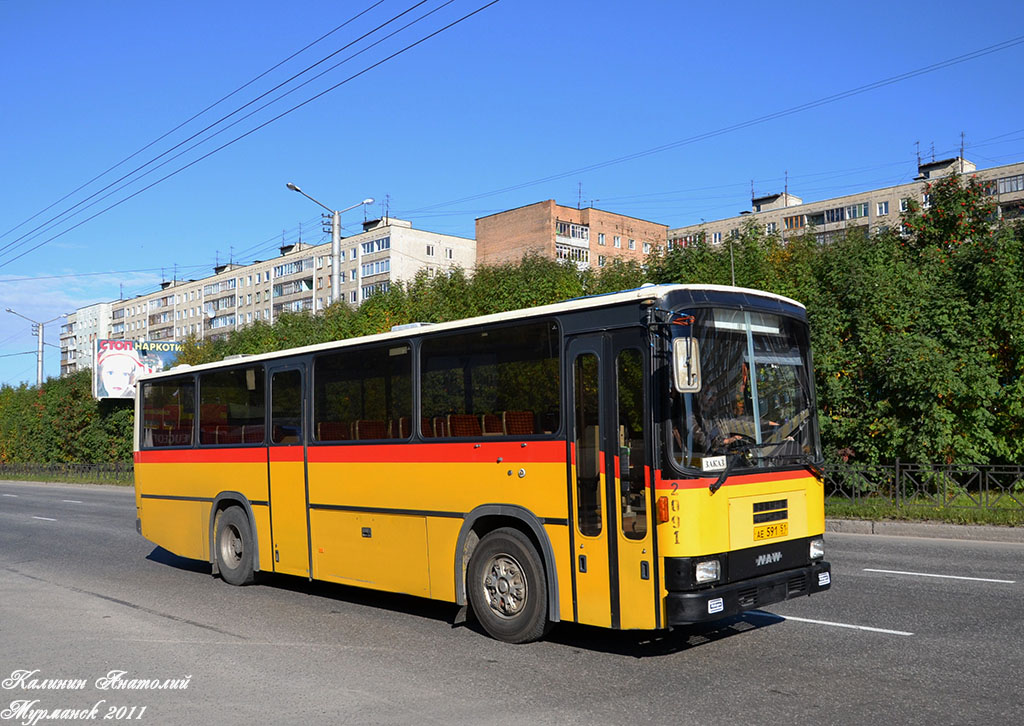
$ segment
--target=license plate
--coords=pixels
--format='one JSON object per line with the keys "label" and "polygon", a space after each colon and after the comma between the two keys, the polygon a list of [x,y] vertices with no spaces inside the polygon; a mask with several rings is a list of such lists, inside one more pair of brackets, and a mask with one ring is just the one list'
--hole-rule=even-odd
{"label": "license plate", "polygon": [[753,538],[756,541],[764,540],[788,536],[788,522],[781,522],[754,527]]}

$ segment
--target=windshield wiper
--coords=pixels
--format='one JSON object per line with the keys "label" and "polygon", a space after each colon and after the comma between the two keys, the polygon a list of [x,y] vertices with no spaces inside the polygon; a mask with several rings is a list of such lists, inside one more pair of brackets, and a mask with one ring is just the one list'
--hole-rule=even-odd
{"label": "windshield wiper", "polygon": [[713,483],[709,485],[709,490],[712,495],[719,490],[724,483],[738,461],[742,459],[749,461],[749,457],[745,457],[744,455],[755,449],[762,448],[769,444],[759,444],[753,441],[735,446],[727,453],[736,455],[727,463],[725,468],[719,476]]}

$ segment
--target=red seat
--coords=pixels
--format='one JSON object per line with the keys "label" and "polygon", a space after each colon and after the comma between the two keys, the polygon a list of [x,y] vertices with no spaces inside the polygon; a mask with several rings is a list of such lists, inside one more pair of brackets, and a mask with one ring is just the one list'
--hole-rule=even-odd
{"label": "red seat", "polygon": [[528,411],[505,411],[502,415],[504,429],[506,434],[512,436],[516,436],[531,435],[535,433],[534,416],[532,412]]}
{"label": "red seat", "polygon": [[347,422],[338,422],[324,421],[317,424],[317,439],[320,441],[344,441],[351,440],[352,436],[351,429],[351,424]]}
{"label": "red seat", "polygon": [[469,414],[450,414],[448,417],[448,423],[450,435],[454,437],[463,437],[482,436],[482,431],[480,421],[475,415]]}

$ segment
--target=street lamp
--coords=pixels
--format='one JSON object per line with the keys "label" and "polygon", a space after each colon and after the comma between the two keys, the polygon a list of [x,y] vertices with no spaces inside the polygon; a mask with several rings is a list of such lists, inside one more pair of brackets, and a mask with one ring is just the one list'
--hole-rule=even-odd
{"label": "street lamp", "polygon": [[[295,183],[287,182],[286,187],[306,197],[332,214],[332,261],[331,284],[331,302],[338,302],[340,295],[340,276],[340,215],[357,207],[374,203],[374,198],[367,198],[342,210],[334,210],[302,191]],[[314,311],[316,308],[316,293],[314,289]]]}
{"label": "street lamp", "polygon": [[27,317],[17,312],[10,308],[6,308],[6,312],[13,314],[26,320],[33,324],[36,330],[38,343],[37,346],[37,386],[41,386],[43,382],[43,359],[44,337],[44,326],[59,319],[67,317],[66,313],[46,321],[40,322]]}

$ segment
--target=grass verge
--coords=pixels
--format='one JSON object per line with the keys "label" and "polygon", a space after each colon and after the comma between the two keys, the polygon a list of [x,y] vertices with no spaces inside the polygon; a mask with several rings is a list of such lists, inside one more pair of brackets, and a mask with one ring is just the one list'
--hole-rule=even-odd
{"label": "grass verge", "polygon": [[844,498],[826,498],[825,511],[827,517],[845,519],[914,521],[1005,526],[1024,526],[1024,506],[1006,497],[984,509],[966,502],[960,503],[955,501],[943,507],[933,501],[909,501],[898,507],[887,499],[865,498],[855,501]]}

